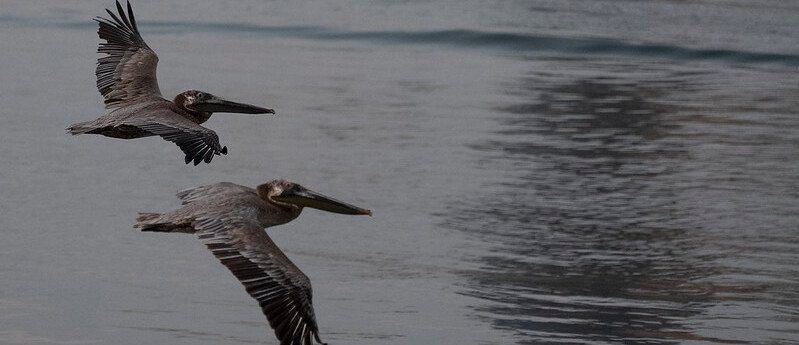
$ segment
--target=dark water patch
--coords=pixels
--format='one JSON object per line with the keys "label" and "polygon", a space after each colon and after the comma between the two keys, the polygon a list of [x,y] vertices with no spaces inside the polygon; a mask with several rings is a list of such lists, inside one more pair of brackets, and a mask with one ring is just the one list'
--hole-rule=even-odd
{"label": "dark water patch", "polygon": [[[463,293],[487,301],[474,310],[496,328],[517,334],[519,344],[582,343],[673,344],[692,342],[735,344],[784,339],[797,315],[799,282],[792,278],[798,259],[799,242],[771,220],[771,210],[784,204],[773,202],[767,194],[749,195],[753,183],[774,187],[774,177],[752,178],[746,161],[708,161],[701,145],[726,145],[722,138],[759,126],[768,120],[739,121],[724,108],[709,116],[733,119],[713,123],[724,127],[692,137],[684,136],[697,122],[683,121],[692,110],[681,107],[675,100],[702,91],[694,79],[702,74],[662,72],[655,76],[625,79],[612,77],[568,78],[550,73],[537,73],[510,84],[508,93],[520,101],[496,108],[501,129],[470,146],[482,156],[481,168],[495,171],[499,178],[482,186],[480,195],[457,200],[444,217],[443,226],[459,230],[488,245],[491,252],[468,258],[481,268],[463,273]],[[763,197],[769,208],[748,208],[748,214],[736,221],[727,206],[707,206],[714,198],[703,191],[723,187],[733,198],[744,192],[752,198]],[[741,140],[771,147],[785,141],[753,134]],[[774,324],[768,328],[747,325],[752,309],[763,310],[757,318]],[[749,217],[768,223],[746,237]],[[765,163],[770,157],[752,156],[751,168]],[[796,226],[795,216],[780,220]]]}

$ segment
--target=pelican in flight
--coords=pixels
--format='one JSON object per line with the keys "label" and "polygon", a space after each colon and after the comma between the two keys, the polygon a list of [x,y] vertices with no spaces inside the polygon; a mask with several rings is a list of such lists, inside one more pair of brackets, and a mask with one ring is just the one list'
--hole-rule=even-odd
{"label": "pelican in flight", "polygon": [[154,51],[145,43],[138,30],[130,3],[127,3],[127,15],[117,0],[118,16],[106,8],[111,19],[99,17],[95,19],[99,24],[98,36],[106,43],[100,43],[98,53],[107,55],[98,59],[96,71],[97,87],[104,98],[105,107],[111,112],[93,121],[73,124],[66,129],[73,135],[86,134],[99,134],[114,138],[131,139],[157,135],[178,145],[185,154],[185,162],[197,165],[202,161],[210,163],[214,155],[227,154],[227,148],[220,145],[216,132],[199,125],[208,120],[214,112],[257,114],[274,114],[274,110],[247,104],[232,102],[202,91],[190,90],[177,95],[172,102],[163,98],[159,90],[156,77],[158,58]]}
{"label": "pelican in flight", "polygon": [[233,274],[244,286],[249,295],[256,299],[281,345],[311,345],[313,341],[324,344],[320,339],[312,305],[311,285],[309,279],[276,245],[263,229],[286,223],[298,217],[305,206],[335,213],[354,215],[372,215],[370,210],[357,207],[314,192],[295,183],[283,180],[274,180],[257,186],[255,189],[227,182],[192,188],[178,192],[177,197],[182,200],[183,207],[168,213],[140,213],[134,226],[144,231],[189,233],[196,234],[207,247]]}

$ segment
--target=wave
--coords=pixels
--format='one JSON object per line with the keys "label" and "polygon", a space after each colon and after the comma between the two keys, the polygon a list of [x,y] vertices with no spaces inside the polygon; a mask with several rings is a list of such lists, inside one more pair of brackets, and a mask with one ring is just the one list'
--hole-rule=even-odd
{"label": "wave", "polygon": [[[609,55],[658,58],[677,60],[701,60],[751,64],[770,63],[791,66],[799,66],[799,55],[782,53],[709,48],[705,49],[658,43],[633,43],[618,39],[608,38],[591,38],[565,37],[508,32],[498,32],[460,29],[424,31],[352,31],[320,26],[269,26],[253,24],[231,23],[206,23],[167,21],[152,22],[144,21],[139,24],[145,31],[152,30],[174,32],[206,32],[259,34],[265,37],[290,37],[313,40],[328,41],[359,41],[377,44],[438,45],[468,49],[489,49],[516,52],[533,53],[537,52],[558,53],[582,56]],[[94,28],[94,22],[57,23],[56,26],[76,28]],[[21,18],[0,17],[0,21],[46,25],[40,22],[19,20]]]}

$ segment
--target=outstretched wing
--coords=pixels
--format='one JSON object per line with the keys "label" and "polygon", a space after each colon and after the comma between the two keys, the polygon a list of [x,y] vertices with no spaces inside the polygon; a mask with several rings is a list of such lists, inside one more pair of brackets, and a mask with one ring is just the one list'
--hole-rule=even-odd
{"label": "outstretched wing", "polygon": [[310,281],[285,255],[275,244],[260,226],[251,222],[239,219],[235,215],[229,216],[198,218],[193,225],[197,230],[197,234],[208,248],[236,277],[243,284],[250,296],[257,300],[270,325],[274,330],[281,345],[311,345],[314,340],[318,343],[322,343],[319,337],[312,304],[312,294]]}
{"label": "outstretched wing", "polygon": [[174,113],[169,110],[163,110],[154,113],[150,116],[126,120],[124,124],[134,126],[151,133],[160,136],[164,139],[173,142],[178,145],[185,154],[185,164],[193,161],[196,166],[202,161],[210,163],[214,155],[227,154],[227,148],[220,145],[218,137],[216,133]]}
{"label": "outstretched wing", "polygon": [[95,19],[99,24],[98,34],[101,39],[107,41],[99,45],[98,52],[107,56],[99,58],[96,70],[97,84],[98,89],[105,99],[106,108],[116,108],[135,100],[160,95],[156,77],[158,58],[154,51],[147,46],[140,34],[137,27],[130,3],[127,3],[127,16],[118,0],[117,3],[118,16],[111,11],[106,9],[111,19],[99,17]]}

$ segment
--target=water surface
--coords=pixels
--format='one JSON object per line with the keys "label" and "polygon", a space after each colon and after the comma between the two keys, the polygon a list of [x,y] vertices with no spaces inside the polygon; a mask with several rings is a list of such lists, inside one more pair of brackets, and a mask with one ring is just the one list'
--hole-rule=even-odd
{"label": "water surface", "polygon": [[191,235],[138,233],[131,228],[136,212],[176,208],[175,190],[222,180],[251,185],[275,178],[289,178],[315,190],[373,209],[374,218],[346,217],[307,210],[298,220],[268,232],[313,281],[316,312],[324,341],[339,344],[799,344],[799,218],[799,170],[798,69],[799,7],[782,2],[568,1],[494,1],[252,2],[140,1],[133,3],[144,39],[160,55],[159,82],[166,97],[192,88],[277,109],[277,117],[216,114],[207,124],[231,153],[200,167],[184,166],[179,148],[155,138],[124,141],[95,136],[69,137],[62,128],[104,114],[93,76],[97,41],[93,19],[111,1],[3,2],[0,6],[0,158],[2,165],[0,217],[0,344],[226,344],[275,343],[258,309],[228,271]]}

